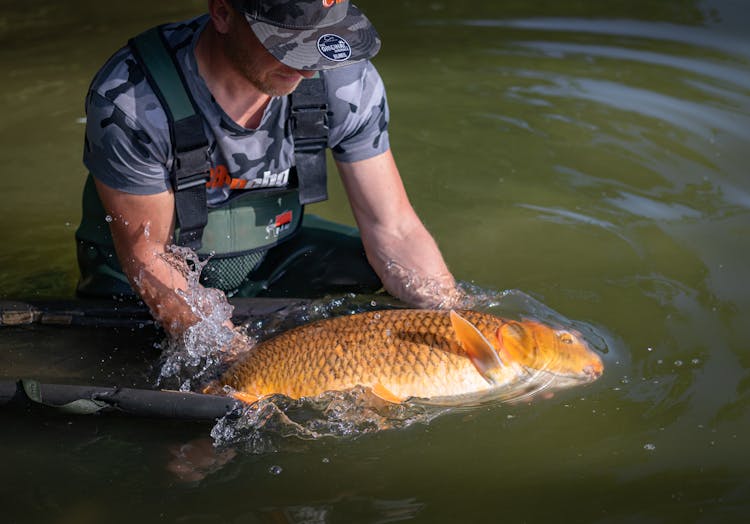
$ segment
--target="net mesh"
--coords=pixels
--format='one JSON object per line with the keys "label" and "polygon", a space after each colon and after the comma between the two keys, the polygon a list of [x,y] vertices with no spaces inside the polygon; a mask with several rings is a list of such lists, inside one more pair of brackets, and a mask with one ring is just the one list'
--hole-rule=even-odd
{"label": "net mesh", "polygon": [[211,258],[203,269],[201,276],[201,283],[206,286],[219,289],[223,291],[232,291],[238,289],[247,276],[258,267],[265,257],[265,251],[262,251],[239,256],[222,258]]}

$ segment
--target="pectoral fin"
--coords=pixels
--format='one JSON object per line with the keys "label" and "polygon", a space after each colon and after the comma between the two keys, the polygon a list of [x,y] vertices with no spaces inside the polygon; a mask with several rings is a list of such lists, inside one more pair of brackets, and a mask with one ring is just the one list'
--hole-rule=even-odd
{"label": "pectoral fin", "polygon": [[452,309],[450,313],[451,324],[462,346],[477,370],[488,383],[495,385],[499,382],[496,377],[501,374],[504,366],[495,349],[492,345],[474,325]]}
{"label": "pectoral fin", "polygon": [[256,402],[260,399],[260,396],[245,392],[238,391],[234,391],[228,395],[240,401],[248,404],[252,404]]}
{"label": "pectoral fin", "polygon": [[381,399],[385,401],[397,404],[403,402],[406,398],[398,396],[391,391],[380,383],[377,383],[371,387],[372,393]]}

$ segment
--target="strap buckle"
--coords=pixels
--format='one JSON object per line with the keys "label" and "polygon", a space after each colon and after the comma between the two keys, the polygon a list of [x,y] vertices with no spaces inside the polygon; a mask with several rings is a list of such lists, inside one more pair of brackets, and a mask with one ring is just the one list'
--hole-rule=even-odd
{"label": "strap buckle", "polygon": [[210,177],[209,160],[209,153],[207,147],[199,147],[187,151],[179,152],[175,152],[174,190],[179,191],[191,188],[208,182]]}
{"label": "strap buckle", "polygon": [[295,150],[303,152],[311,152],[325,148],[327,144],[329,127],[327,111],[327,105],[322,106],[308,107],[296,107],[292,109],[291,120],[291,129],[294,140]]}

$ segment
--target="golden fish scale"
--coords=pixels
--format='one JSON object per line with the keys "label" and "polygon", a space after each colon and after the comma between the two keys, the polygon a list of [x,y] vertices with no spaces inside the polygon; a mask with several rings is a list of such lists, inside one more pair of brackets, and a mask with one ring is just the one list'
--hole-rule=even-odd
{"label": "golden fish scale", "polygon": [[[428,310],[386,310],[341,317],[317,322],[295,328],[256,346],[244,360],[236,364],[221,377],[220,384],[255,395],[282,393],[294,398],[318,395],[326,391],[351,388],[357,385],[370,386],[381,384],[396,395],[425,397],[450,396],[489,388],[488,384],[479,374],[459,344],[452,327],[448,312]],[[495,332],[503,321],[491,315],[472,311],[461,311],[462,315],[475,325],[488,340],[494,340]]]}

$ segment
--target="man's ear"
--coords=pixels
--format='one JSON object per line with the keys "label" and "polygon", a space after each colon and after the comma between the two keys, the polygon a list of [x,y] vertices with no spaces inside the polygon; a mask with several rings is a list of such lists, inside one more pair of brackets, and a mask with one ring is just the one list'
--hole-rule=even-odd
{"label": "man's ear", "polygon": [[225,34],[229,32],[232,16],[237,15],[229,0],[208,0],[208,7],[209,15],[216,31],[221,34]]}

